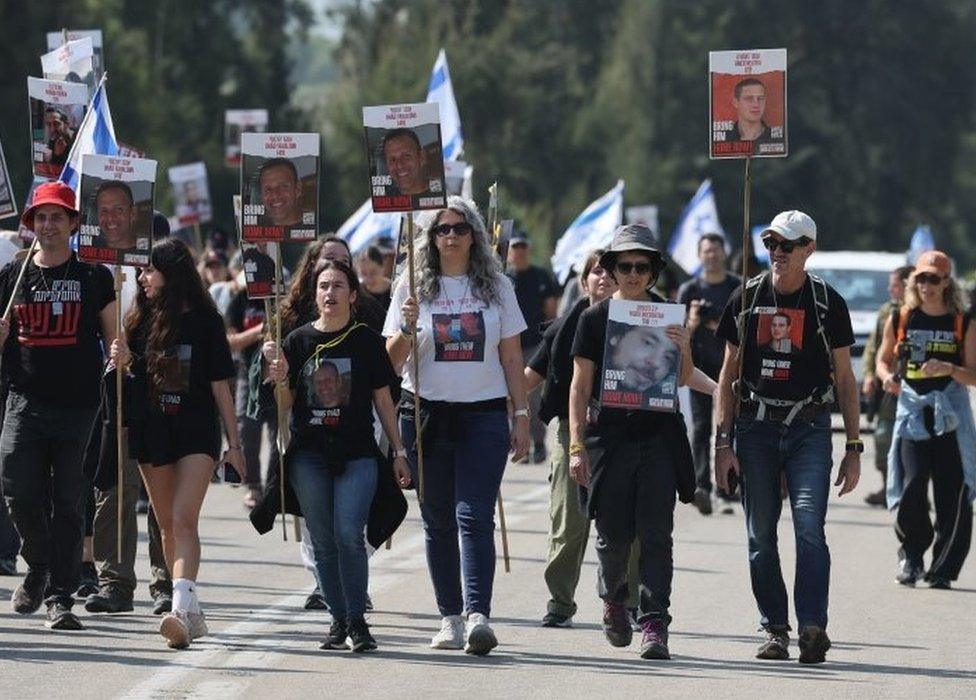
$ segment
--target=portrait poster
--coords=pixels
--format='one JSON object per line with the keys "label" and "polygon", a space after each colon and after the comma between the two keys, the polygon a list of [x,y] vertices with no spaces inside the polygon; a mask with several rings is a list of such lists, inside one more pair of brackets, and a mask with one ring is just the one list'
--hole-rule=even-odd
{"label": "portrait poster", "polygon": [[97,84],[94,68],[94,51],[92,37],[84,37],[64,44],[53,50],[41,56],[42,71],[45,79],[81,84],[86,86],[86,96],[90,98],[96,88]]}
{"label": "portrait poster", "polygon": [[18,214],[18,209],[13,191],[2,145],[2,141],[0,141],[0,219],[14,216]]}
{"label": "portrait poster", "polygon": [[709,152],[712,159],[759,157],[785,157],[788,152],[787,127],[787,49],[758,49],[752,50],[709,52],[709,93],[710,105]]}
{"label": "portrait poster", "polygon": [[[233,195],[233,205],[238,237],[238,243],[242,253],[242,261],[245,279],[246,292],[249,299],[258,299],[275,298],[275,282],[277,274],[275,258],[278,254],[278,244],[273,242],[249,243],[240,238],[242,223],[242,198],[238,195]],[[282,296],[285,292],[285,284],[278,284],[277,294]]]}
{"label": "portrait poster", "polygon": [[309,408],[309,425],[326,426],[338,426],[342,408],[349,405],[352,386],[352,358],[325,357],[316,352],[303,368],[302,377],[303,389],[305,393],[306,403]]}
{"label": "portrait poster", "polygon": [[178,228],[194,224],[204,224],[212,221],[212,206],[209,191],[206,167],[202,161],[183,165],[169,167],[168,172],[168,177],[171,184],[176,213]]}
{"label": "portrait poster", "polygon": [[686,309],[683,304],[630,301],[610,299],[601,382],[601,406],[607,408],[671,412],[678,411],[678,379],[681,362],[681,348],[667,337],[665,330],[668,325],[684,325]]}
{"label": "portrait poster", "polygon": [[28,77],[28,90],[33,171],[36,176],[51,179],[58,179],[66,162],[87,108],[88,100],[87,87],[81,84]]}
{"label": "portrait poster", "polygon": [[128,158],[145,158],[145,151],[125,143],[119,142],[118,145],[118,156]]}
{"label": "portrait poster", "polygon": [[242,240],[249,242],[313,241],[317,235],[318,223],[318,181],[320,150],[320,136],[316,133],[244,133],[241,138],[242,154]]}
{"label": "portrait poster", "polygon": [[[90,30],[67,30],[67,38],[68,42],[86,39],[90,39],[92,43],[92,58],[94,78],[94,85],[98,84],[104,71],[103,36],[101,29],[94,29]],[[65,42],[61,31],[47,32],[46,38],[48,51],[53,51],[63,46]]]}
{"label": "portrait poster", "polygon": [[122,158],[117,156],[83,155],[81,162],[81,180],[79,192],[79,206],[81,217],[78,246],[78,258],[85,262],[136,266],[143,267],[148,266],[152,242],[152,229],[154,194],[157,165],[155,160]]}
{"label": "portrait poster", "polygon": [[799,354],[802,350],[804,341],[804,332],[805,310],[772,306],[757,306],[753,312],[756,317],[756,343],[760,358],[760,376],[765,381],[790,381],[793,372],[792,362],[799,362]]}
{"label": "portrait poster", "polygon": [[363,113],[370,189],[373,211],[377,213],[441,209],[446,205],[446,187],[438,105],[433,103],[363,107]]}
{"label": "portrait poster", "polygon": [[243,110],[225,110],[225,128],[224,132],[225,144],[225,156],[226,164],[231,167],[238,167],[241,162],[241,135],[245,133],[266,132],[269,119],[267,109],[255,109]]}
{"label": "portrait poster", "polygon": [[[24,209],[28,208],[31,204],[36,188],[40,185],[51,181],[45,177],[34,176],[24,202]],[[34,232],[20,221],[18,227],[18,235],[25,245],[30,245],[35,237]]]}
{"label": "portrait poster", "polygon": [[659,220],[658,215],[659,211],[657,205],[641,205],[637,206],[626,207],[624,212],[626,224],[641,224],[647,227],[654,235],[656,239],[659,237]]}

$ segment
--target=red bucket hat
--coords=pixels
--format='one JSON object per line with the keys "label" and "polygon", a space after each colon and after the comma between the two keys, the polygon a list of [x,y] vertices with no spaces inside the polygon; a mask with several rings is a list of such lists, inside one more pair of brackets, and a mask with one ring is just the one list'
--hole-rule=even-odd
{"label": "red bucket hat", "polygon": [[29,229],[33,231],[34,215],[38,207],[49,204],[61,206],[71,215],[77,216],[79,212],[75,207],[76,199],[74,190],[62,181],[45,182],[37,187],[34,192],[31,204],[22,214],[21,223]]}

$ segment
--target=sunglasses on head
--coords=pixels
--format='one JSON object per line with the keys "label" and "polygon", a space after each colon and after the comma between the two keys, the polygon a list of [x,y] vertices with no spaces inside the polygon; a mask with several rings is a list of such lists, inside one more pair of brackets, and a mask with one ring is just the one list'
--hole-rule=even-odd
{"label": "sunglasses on head", "polygon": [[769,236],[762,239],[763,245],[768,251],[773,252],[779,247],[784,253],[789,254],[797,247],[803,247],[809,244],[810,239],[803,237],[795,241],[783,240],[781,241]]}
{"label": "sunglasses on head", "polygon": [[915,279],[917,284],[927,284],[935,286],[941,284],[944,278],[934,273],[917,273]]}
{"label": "sunglasses on head", "polygon": [[652,272],[653,268],[650,262],[617,262],[615,265],[615,270],[625,275],[629,275],[633,272],[639,274],[648,274]]}
{"label": "sunglasses on head", "polygon": [[472,233],[473,229],[472,225],[466,222],[458,222],[460,223],[451,224],[443,223],[436,226],[431,229],[437,237],[445,237],[453,231],[457,236],[461,237],[466,236]]}

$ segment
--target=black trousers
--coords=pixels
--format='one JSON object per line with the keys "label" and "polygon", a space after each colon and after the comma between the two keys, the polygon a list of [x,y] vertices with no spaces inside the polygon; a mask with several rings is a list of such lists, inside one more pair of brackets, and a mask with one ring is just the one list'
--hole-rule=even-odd
{"label": "black trousers", "polygon": [[669,608],[673,574],[672,537],[676,491],[674,467],[668,448],[659,436],[638,440],[627,438],[615,445],[611,456],[605,459],[596,494],[596,550],[599,562],[598,593],[606,601],[624,603],[628,600],[627,572],[632,542],[636,535],[640,544],[638,571],[639,587],[638,621],[658,618],[670,623]]}
{"label": "black trousers", "polygon": [[[897,512],[896,531],[904,555],[910,560],[920,564],[926,550],[932,545],[932,562],[925,577],[956,580],[970,548],[973,523],[973,510],[963,476],[962,463],[956,435],[952,433],[921,441],[901,439],[899,447],[905,486]],[[932,483],[935,511],[935,524],[930,521],[927,497],[930,479]]]}
{"label": "black trousers", "polygon": [[98,409],[60,409],[40,404],[13,392],[8,397],[0,442],[0,476],[4,495],[13,522],[22,541],[20,553],[32,570],[48,570],[50,577],[45,595],[47,604],[60,603],[70,607],[74,601],[72,596],[79,583],[85,522],[85,489],[91,487],[82,473],[85,449]]}
{"label": "black trousers", "polygon": [[692,450],[694,460],[696,479],[696,487],[706,489],[710,494],[712,490],[711,472],[712,474],[711,455],[712,421],[713,401],[712,396],[696,391],[690,391],[691,399],[690,403],[693,423]]}

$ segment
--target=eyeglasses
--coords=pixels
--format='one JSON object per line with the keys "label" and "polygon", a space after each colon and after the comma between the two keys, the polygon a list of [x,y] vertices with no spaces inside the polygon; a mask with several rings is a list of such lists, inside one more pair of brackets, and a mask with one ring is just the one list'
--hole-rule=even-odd
{"label": "eyeglasses", "polygon": [[653,268],[651,264],[646,262],[639,262],[635,263],[627,262],[617,262],[614,269],[622,274],[627,275],[632,273],[641,274],[650,274]]}
{"label": "eyeglasses", "polygon": [[919,273],[915,275],[915,280],[917,284],[926,284],[935,286],[941,284],[944,278],[934,273]]}
{"label": "eyeglasses", "polygon": [[810,239],[803,237],[795,241],[791,241],[785,240],[781,241],[776,239],[771,236],[768,236],[762,239],[763,245],[768,251],[773,252],[779,247],[784,253],[789,254],[797,247],[803,247],[809,244]]}
{"label": "eyeglasses", "polygon": [[432,230],[437,237],[445,237],[453,232],[460,237],[466,236],[472,233],[473,229],[472,225],[466,222],[461,222],[453,224],[448,224],[446,223],[435,226]]}

